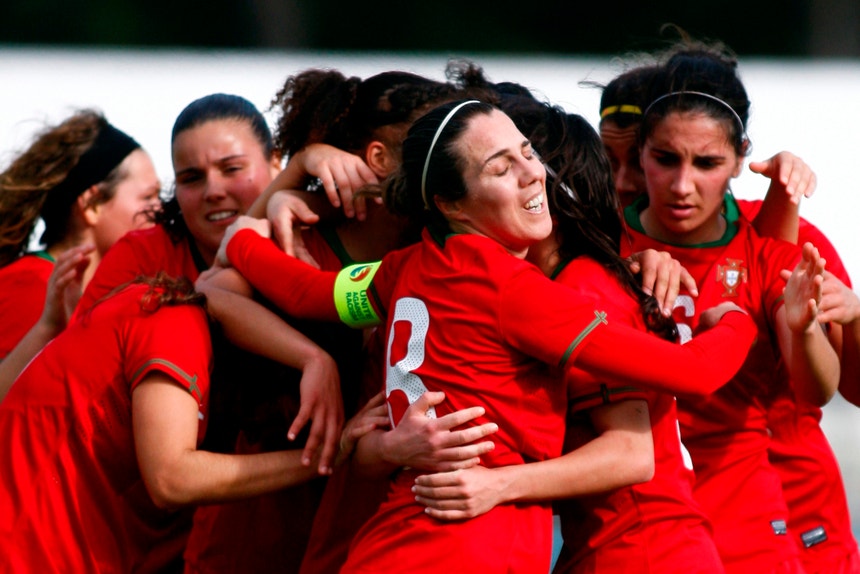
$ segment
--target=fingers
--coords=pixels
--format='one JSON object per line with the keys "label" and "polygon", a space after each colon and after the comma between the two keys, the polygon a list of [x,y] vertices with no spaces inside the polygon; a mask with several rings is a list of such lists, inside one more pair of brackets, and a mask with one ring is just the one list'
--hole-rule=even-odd
{"label": "fingers", "polygon": [[287,254],[295,256],[295,243],[301,240],[300,234],[295,232],[294,228],[300,224],[311,225],[319,221],[319,217],[303,200],[284,192],[277,192],[270,200],[268,205],[267,214],[273,228],[275,239]]}
{"label": "fingers", "polygon": [[750,162],[749,167],[751,171],[758,173],[778,183],[783,187],[791,202],[797,204],[801,197],[812,197],[817,185],[817,177],[812,169],[800,158],[789,152],[780,152],[768,160],[757,162]]}

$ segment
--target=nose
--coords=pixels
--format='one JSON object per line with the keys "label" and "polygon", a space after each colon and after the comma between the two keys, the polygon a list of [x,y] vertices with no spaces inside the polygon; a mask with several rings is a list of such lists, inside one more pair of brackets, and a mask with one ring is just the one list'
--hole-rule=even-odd
{"label": "nose", "polygon": [[209,201],[218,201],[226,197],[226,183],[222,177],[217,173],[210,172],[207,176],[204,188],[203,195],[204,200]]}
{"label": "nose", "polygon": [[637,192],[632,175],[632,170],[626,164],[620,164],[614,174],[614,180],[616,192],[620,195],[629,194]]}
{"label": "nose", "polygon": [[520,182],[523,187],[526,187],[539,180],[545,183],[547,174],[546,169],[541,161],[535,157],[531,159],[521,158],[525,168],[521,171]]}
{"label": "nose", "polygon": [[671,179],[670,191],[678,195],[690,195],[694,190],[693,171],[691,166],[681,165],[675,171],[672,180]]}

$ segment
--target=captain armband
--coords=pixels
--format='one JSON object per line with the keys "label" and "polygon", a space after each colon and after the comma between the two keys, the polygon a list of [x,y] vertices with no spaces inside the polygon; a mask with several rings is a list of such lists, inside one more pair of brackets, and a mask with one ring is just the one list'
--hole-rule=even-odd
{"label": "captain armband", "polygon": [[351,265],[344,268],[338,273],[334,286],[334,301],[339,316],[342,322],[350,327],[361,328],[380,324],[381,320],[369,300],[368,295],[368,290],[381,263],[375,262]]}

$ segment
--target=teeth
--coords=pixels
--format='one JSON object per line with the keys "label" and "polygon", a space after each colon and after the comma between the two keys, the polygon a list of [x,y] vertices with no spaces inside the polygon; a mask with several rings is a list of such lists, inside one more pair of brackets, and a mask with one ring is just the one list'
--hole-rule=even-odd
{"label": "teeth", "polygon": [[530,210],[535,210],[539,209],[543,202],[542,196],[537,196],[531,200],[525,205],[525,209]]}
{"label": "teeth", "polygon": [[238,213],[235,211],[224,211],[222,212],[218,212],[210,215],[206,217],[210,221],[219,221],[233,216]]}

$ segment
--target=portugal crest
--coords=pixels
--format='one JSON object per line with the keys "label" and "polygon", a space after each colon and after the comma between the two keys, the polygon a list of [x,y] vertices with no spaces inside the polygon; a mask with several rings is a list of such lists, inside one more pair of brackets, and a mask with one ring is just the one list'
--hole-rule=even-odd
{"label": "portugal crest", "polygon": [[743,261],[741,260],[726,258],[726,265],[721,265],[717,266],[717,280],[721,282],[725,289],[722,297],[733,297],[737,295],[737,289],[740,284],[747,282],[747,269],[742,267]]}

